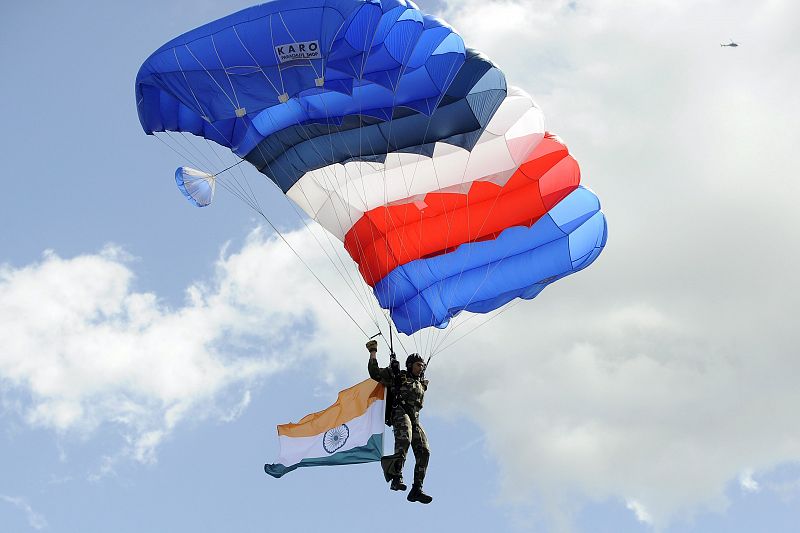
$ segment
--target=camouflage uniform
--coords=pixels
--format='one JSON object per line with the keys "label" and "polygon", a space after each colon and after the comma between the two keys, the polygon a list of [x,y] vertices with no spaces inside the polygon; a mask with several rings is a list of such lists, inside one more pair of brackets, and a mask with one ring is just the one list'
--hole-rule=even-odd
{"label": "camouflage uniform", "polygon": [[391,468],[393,475],[401,475],[408,449],[410,445],[415,455],[414,485],[422,486],[430,456],[430,449],[425,432],[419,421],[419,412],[423,406],[424,395],[427,388],[427,380],[423,381],[404,370],[400,371],[397,380],[397,387],[390,368],[379,368],[378,364],[376,359],[369,359],[368,369],[370,377],[394,391],[396,402],[391,414],[395,440],[395,453],[399,458]]}

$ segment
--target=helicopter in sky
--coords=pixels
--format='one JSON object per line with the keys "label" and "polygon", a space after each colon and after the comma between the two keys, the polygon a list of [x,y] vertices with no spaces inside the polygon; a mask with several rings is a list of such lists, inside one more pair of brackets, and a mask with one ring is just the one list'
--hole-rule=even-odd
{"label": "helicopter in sky", "polygon": [[735,40],[731,39],[730,38],[730,43],[726,44],[720,44],[721,47],[737,47],[740,45],[737,43],[733,41]]}

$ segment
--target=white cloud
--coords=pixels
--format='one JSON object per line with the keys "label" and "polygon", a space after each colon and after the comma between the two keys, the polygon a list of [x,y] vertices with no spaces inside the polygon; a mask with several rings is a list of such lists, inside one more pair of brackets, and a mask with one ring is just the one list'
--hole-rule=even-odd
{"label": "white cloud", "polygon": [[[497,1],[449,1],[440,15],[463,34],[466,41],[498,62],[510,81],[534,93],[551,128],[563,137],[582,166],[583,181],[596,191],[610,222],[608,248],[590,268],[549,288],[533,302],[523,303],[439,357],[431,367],[431,410],[473,417],[487,432],[487,445],[500,462],[505,496],[520,503],[540,502],[559,529],[577,501],[635,502],[657,529],[701,510],[723,511],[728,504],[725,491],[746,467],[757,473],[800,458],[795,408],[800,402],[800,392],[790,376],[798,375],[793,295],[800,294],[800,248],[800,219],[794,206],[798,190],[793,153],[800,140],[796,126],[800,118],[798,54],[792,21],[800,15],[796,3],[778,1],[762,4],[718,2],[676,3]],[[743,44],[736,50],[718,47],[731,36]]]}
{"label": "white cloud", "polygon": [[760,492],[761,488],[760,484],[753,478],[753,472],[750,468],[741,473],[739,480],[740,487],[745,491],[755,493]]}
{"label": "white cloud", "polygon": [[[99,474],[112,472],[115,461],[128,456],[142,462],[154,462],[156,448],[184,419],[209,416],[230,422],[250,404],[249,387],[298,360],[318,354],[354,328],[339,321],[332,309],[337,305],[323,294],[283,242],[268,238],[256,229],[240,251],[220,256],[213,280],[189,286],[185,305],[171,310],[152,293],[136,292],[128,260],[120,250],[110,247],[97,254],[66,259],[48,251],[40,262],[22,268],[0,267],[0,334],[5,348],[0,355],[0,380],[10,388],[4,395],[4,405],[13,407],[31,425],[87,435],[103,424],[117,424],[128,442],[123,452],[111,455]],[[290,235],[301,248],[314,250],[309,233]],[[313,255],[305,260],[316,261],[324,259]]]}
{"label": "white cloud", "polygon": [[647,511],[645,507],[635,500],[631,500],[626,503],[626,507],[630,510],[633,511],[636,516],[637,520],[644,523],[652,524],[652,518]]}
{"label": "white cloud", "polygon": [[45,529],[48,525],[45,517],[33,510],[29,503],[22,498],[18,497],[13,497],[1,494],[0,495],[0,500],[1,500],[19,509],[25,513],[29,526],[37,530]]}

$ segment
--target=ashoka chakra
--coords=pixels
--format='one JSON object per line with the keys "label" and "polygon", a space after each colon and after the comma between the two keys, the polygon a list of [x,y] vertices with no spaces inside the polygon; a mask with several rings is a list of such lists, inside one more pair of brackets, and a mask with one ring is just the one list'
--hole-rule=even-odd
{"label": "ashoka chakra", "polygon": [[326,431],[323,437],[323,447],[327,453],[332,454],[343,446],[346,442],[349,436],[349,428],[344,424]]}

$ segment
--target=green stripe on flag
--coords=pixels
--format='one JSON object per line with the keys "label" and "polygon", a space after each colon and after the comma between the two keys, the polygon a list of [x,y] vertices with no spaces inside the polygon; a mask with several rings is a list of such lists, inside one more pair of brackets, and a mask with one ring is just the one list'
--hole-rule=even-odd
{"label": "green stripe on flag", "polygon": [[369,462],[375,462],[381,459],[383,448],[383,434],[379,433],[371,436],[366,445],[335,453],[327,457],[315,458],[306,458],[293,465],[287,466],[280,464],[265,464],[264,469],[267,474],[277,478],[279,478],[285,474],[300,467],[321,466],[333,466],[349,464],[357,464]]}

